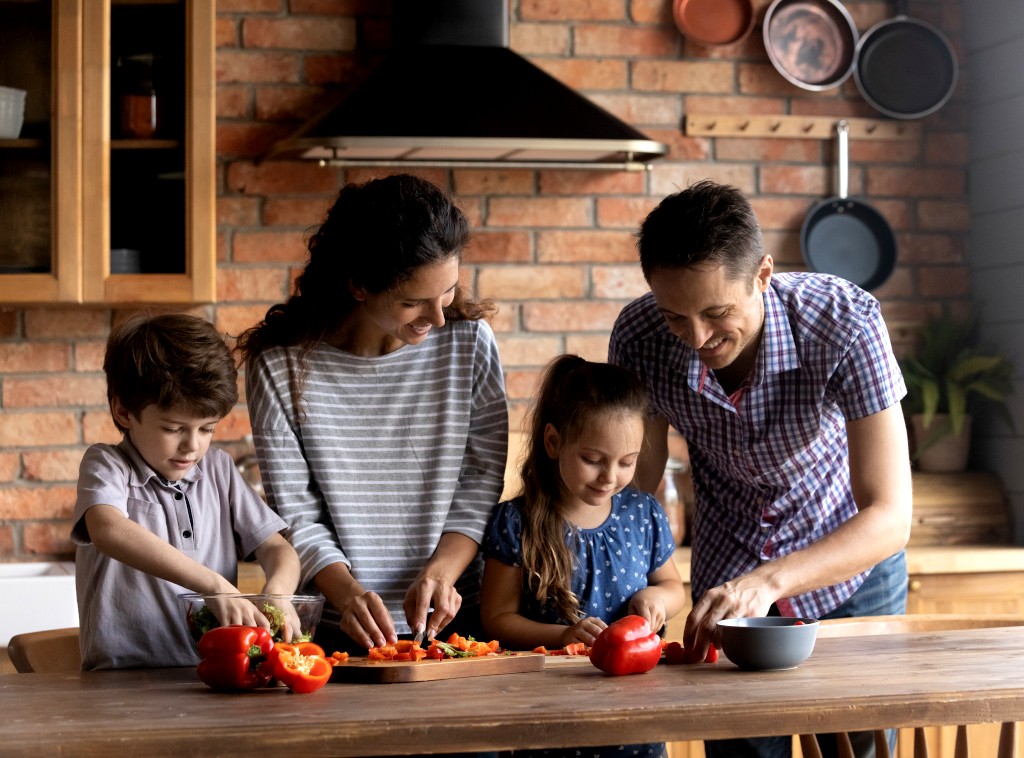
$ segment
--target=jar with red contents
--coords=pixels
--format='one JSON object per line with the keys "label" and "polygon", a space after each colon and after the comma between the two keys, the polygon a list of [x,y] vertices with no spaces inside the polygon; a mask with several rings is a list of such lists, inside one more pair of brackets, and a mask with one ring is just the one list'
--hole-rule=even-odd
{"label": "jar with red contents", "polygon": [[156,56],[152,54],[137,54],[118,58],[119,122],[121,137],[132,139],[149,139],[158,135],[161,126],[160,101],[154,73]]}

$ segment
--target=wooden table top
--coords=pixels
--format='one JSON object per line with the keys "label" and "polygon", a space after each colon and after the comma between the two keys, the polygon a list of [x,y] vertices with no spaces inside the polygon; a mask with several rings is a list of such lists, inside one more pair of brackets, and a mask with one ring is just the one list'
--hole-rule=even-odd
{"label": "wooden table top", "polygon": [[544,671],[403,684],[330,684],[316,693],[298,696],[280,688],[233,694],[216,693],[198,681],[192,668],[64,674],[25,674],[0,678],[0,744],[3,755],[203,755],[270,754],[360,756],[612,744],[1018,720],[1024,720],[1024,628],[1007,627],[926,633],[820,638],[811,657],[796,669],[776,672],[743,672],[723,658],[716,664],[661,666],[646,674],[609,678],[585,661],[547,665]]}

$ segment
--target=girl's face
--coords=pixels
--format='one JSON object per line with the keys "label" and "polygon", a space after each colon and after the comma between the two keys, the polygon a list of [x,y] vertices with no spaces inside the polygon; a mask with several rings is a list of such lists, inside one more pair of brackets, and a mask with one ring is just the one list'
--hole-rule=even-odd
{"label": "girl's face", "polygon": [[132,414],[115,398],[111,409],[120,424],[127,429],[130,440],[141,456],[154,471],[169,481],[177,481],[183,478],[188,472],[208,451],[218,418],[197,418],[191,413],[176,406],[168,409],[160,409],[153,403],[142,409],[138,417]]}
{"label": "girl's face", "polygon": [[390,352],[404,345],[414,345],[423,342],[433,328],[441,328],[445,323],[443,309],[453,302],[458,281],[459,257],[454,256],[444,261],[423,266],[415,270],[412,276],[392,290],[384,293],[370,293],[359,287],[353,287],[353,295],[361,304],[355,313],[354,334],[356,341],[354,352],[361,354],[381,354]]}
{"label": "girl's face", "polygon": [[561,444],[558,432],[552,424],[546,424],[544,436],[545,446],[549,456],[557,460],[563,484],[573,500],[568,506],[569,512],[581,506],[595,507],[609,505],[612,496],[620,491],[632,481],[644,434],[643,419],[636,415],[627,413],[610,413],[599,415],[590,421],[577,440],[571,444]]}

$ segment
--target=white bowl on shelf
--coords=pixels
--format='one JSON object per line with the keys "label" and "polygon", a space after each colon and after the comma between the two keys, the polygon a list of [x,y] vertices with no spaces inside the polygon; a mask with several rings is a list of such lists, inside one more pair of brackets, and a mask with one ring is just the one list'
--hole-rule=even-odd
{"label": "white bowl on shelf", "polygon": [[23,125],[26,90],[0,86],[0,139],[15,139],[19,137]]}

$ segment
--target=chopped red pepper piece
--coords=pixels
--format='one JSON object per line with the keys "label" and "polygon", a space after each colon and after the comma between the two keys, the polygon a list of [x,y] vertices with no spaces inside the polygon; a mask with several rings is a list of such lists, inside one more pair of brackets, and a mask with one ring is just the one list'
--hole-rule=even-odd
{"label": "chopped red pepper piece", "polygon": [[687,663],[687,655],[685,650],[681,643],[674,641],[669,643],[664,647],[665,663],[672,665]]}
{"label": "chopped red pepper piece", "polygon": [[269,631],[261,628],[236,625],[213,628],[205,633],[198,643],[198,652],[202,659],[197,667],[197,674],[204,683],[213,688],[228,690],[243,690],[266,686],[274,674],[274,666],[270,659],[275,646]]}
{"label": "chopped red pepper piece", "polygon": [[661,657],[662,651],[661,637],[652,631],[646,619],[637,615],[628,615],[612,623],[601,632],[596,639],[590,653],[590,660],[599,669],[613,675],[622,675],[647,672],[656,666]]}
{"label": "chopped red pepper piece", "polygon": [[[685,649],[681,643],[674,641],[667,643],[664,647],[664,657],[666,664],[691,664],[700,662],[691,653]],[[718,661],[718,650],[714,644],[710,644],[704,659],[704,663],[714,663]]]}

